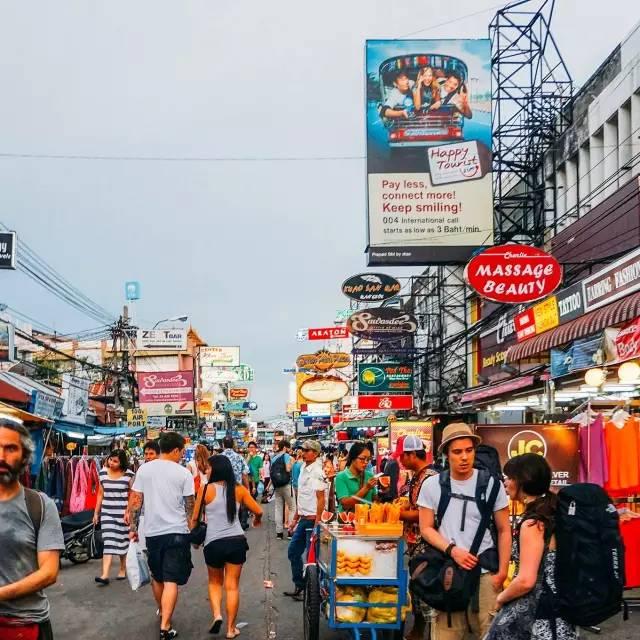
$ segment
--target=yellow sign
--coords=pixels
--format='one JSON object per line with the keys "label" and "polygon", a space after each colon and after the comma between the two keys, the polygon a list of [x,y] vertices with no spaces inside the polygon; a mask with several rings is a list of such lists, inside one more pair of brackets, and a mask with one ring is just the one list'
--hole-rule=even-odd
{"label": "yellow sign", "polygon": [[71,452],[75,450],[77,447],[77,443],[73,442],[69,442],[66,446],[66,449]]}
{"label": "yellow sign", "polygon": [[556,296],[551,296],[533,307],[536,335],[542,333],[559,325],[559,314]]}
{"label": "yellow sign", "polygon": [[156,429],[148,429],[147,428],[146,433],[147,440],[156,440],[160,435],[160,431]]}
{"label": "yellow sign", "polygon": [[300,406],[303,404],[307,404],[309,402],[300,394],[300,390],[303,383],[310,378],[313,377],[311,374],[301,373],[297,373],[296,376],[297,398],[297,410],[300,410]]}
{"label": "yellow sign", "polygon": [[127,422],[130,427],[145,427],[147,422],[147,413],[146,409],[135,408],[127,410]]}
{"label": "yellow sign", "polygon": [[433,425],[431,421],[392,421],[389,426],[390,442],[391,451],[395,451],[396,444],[399,437],[403,436],[414,435],[418,436],[423,441],[427,455],[427,460],[432,463],[433,435]]}

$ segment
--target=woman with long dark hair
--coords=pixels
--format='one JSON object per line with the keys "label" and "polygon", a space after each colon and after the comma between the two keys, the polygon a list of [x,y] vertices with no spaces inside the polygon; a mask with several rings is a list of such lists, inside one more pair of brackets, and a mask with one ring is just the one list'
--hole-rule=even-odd
{"label": "woman with long dark hair", "polygon": [[235,625],[239,606],[239,582],[243,564],[246,563],[247,541],[239,519],[239,506],[244,506],[255,515],[254,526],[261,526],[262,510],[245,487],[237,484],[231,463],[227,457],[222,455],[216,455],[209,458],[211,470],[208,484],[202,487],[198,494],[191,524],[192,529],[197,525],[201,504],[204,499],[204,511],[207,521],[207,529],[204,547],[204,555],[208,570],[208,587],[213,619],[209,633],[218,633],[222,625],[222,599],[223,587],[226,597],[227,629],[226,638],[234,638],[241,633]]}
{"label": "woman with long dark hair", "polygon": [[511,458],[504,467],[506,477],[505,488],[510,498],[524,503],[526,509],[517,522],[513,543],[512,558],[516,565],[516,575],[510,584],[497,598],[498,611],[485,640],[575,640],[577,636],[574,626],[554,615],[552,601],[556,592],[554,575],[555,567],[556,546],[554,533],[557,498],[550,490],[552,472],[546,460],[538,454],[530,453]]}
{"label": "woman with long dark hair", "polygon": [[335,493],[339,511],[353,511],[356,504],[365,501],[371,502],[376,495],[377,478],[367,469],[372,459],[371,449],[363,442],[354,442],[350,449],[346,461],[346,469],[335,476]]}

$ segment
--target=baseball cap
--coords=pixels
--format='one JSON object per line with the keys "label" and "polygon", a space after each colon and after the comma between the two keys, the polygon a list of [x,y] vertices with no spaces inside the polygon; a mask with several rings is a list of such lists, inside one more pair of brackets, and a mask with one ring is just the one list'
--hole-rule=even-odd
{"label": "baseball cap", "polygon": [[425,449],[424,443],[421,438],[416,435],[407,435],[404,440],[403,447],[403,452],[407,452],[420,451]]}
{"label": "baseball cap", "polygon": [[317,453],[321,453],[323,451],[319,442],[315,440],[305,440],[305,441],[302,445],[302,449],[305,450],[313,450],[317,452]]}

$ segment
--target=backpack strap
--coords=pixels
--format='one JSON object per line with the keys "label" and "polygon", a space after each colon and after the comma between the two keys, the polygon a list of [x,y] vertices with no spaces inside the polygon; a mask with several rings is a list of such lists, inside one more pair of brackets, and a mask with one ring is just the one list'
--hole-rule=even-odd
{"label": "backpack strap", "polygon": [[26,487],[23,487],[26,507],[35,532],[36,546],[37,549],[37,544],[39,531],[44,519],[44,501],[41,493]]}
{"label": "backpack strap", "polygon": [[440,491],[441,493],[436,515],[436,525],[438,528],[441,524],[446,511],[450,503],[452,490],[451,487],[450,473],[448,469],[443,471],[439,475],[439,479]]}
{"label": "backpack strap", "polygon": [[479,549],[487,529],[493,517],[493,511],[499,490],[499,482],[494,478],[489,496],[486,495],[489,482],[492,478],[491,473],[482,469],[479,473],[476,489],[476,503],[481,514],[481,521],[469,551],[472,555],[476,555]]}

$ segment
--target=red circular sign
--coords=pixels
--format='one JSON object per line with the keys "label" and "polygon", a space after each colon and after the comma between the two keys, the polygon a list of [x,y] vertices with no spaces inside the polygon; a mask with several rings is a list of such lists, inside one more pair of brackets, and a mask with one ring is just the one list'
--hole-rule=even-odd
{"label": "red circular sign", "polygon": [[501,303],[512,304],[529,303],[543,298],[554,292],[562,282],[562,268],[556,259],[542,250],[532,246],[513,244],[493,246],[473,257],[465,267],[465,281],[483,298]]}

